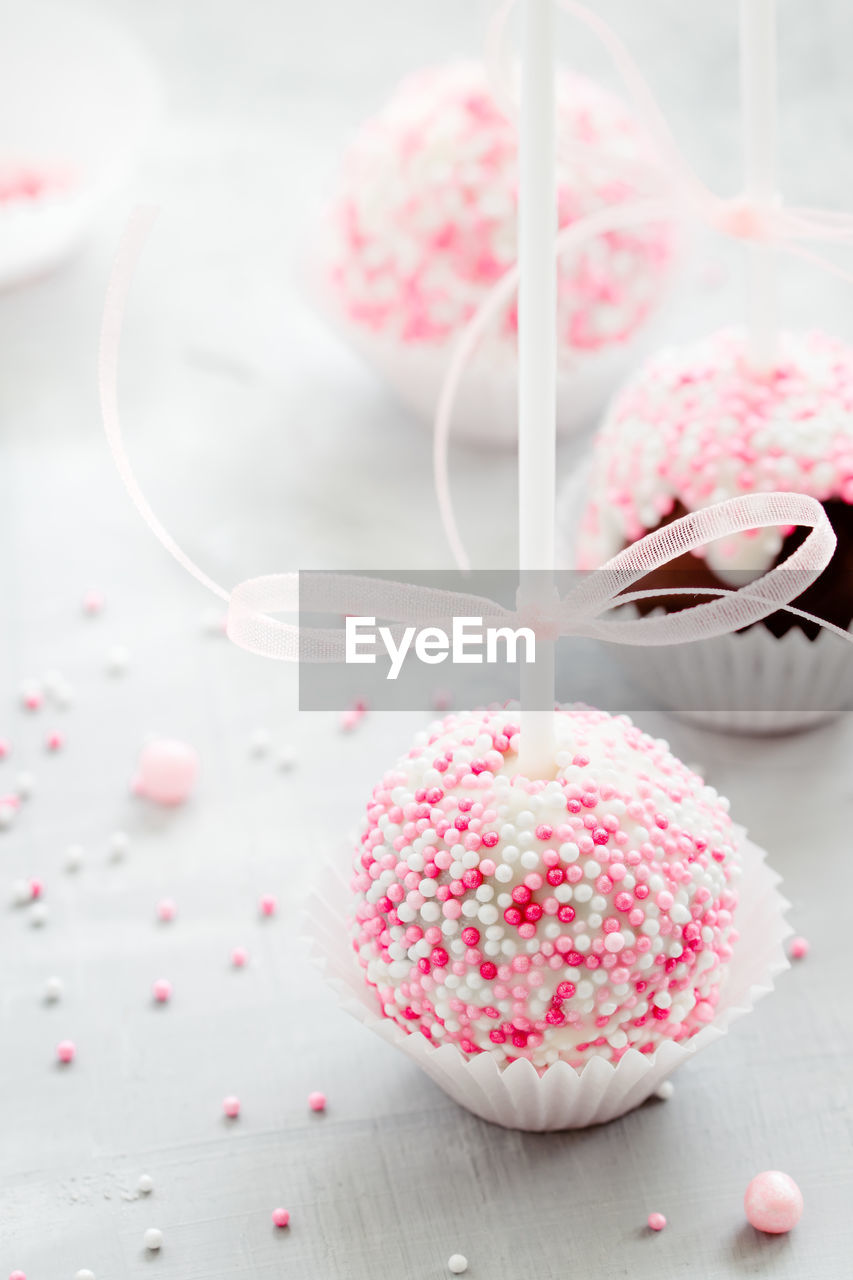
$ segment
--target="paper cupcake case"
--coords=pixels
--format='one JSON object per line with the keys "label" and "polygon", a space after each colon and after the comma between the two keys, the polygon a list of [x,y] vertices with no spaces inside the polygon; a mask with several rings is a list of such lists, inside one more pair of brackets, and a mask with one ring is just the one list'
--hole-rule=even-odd
{"label": "paper cupcake case", "polygon": [[[747,734],[771,734],[797,731],[817,726],[853,707],[853,655],[846,644],[830,632],[822,632],[812,641],[796,626],[778,638],[759,622],[747,630],[700,641],[653,647],[612,646],[613,655],[634,680],[670,712],[691,723],[723,731]],[[591,467],[589,458],[583,460],[564,484],[559,503],[558,568],[574,568],[579,527],[587,494]],[[634,606],[625,606],[622,616],[640,616]]]}
{"label": "paper cupcake case", "polygon": [[766,854],[741,833],[742,866],[736,922],[740,936],[723,980],[715,1020],[684,1043],[666,1042],[651,1056],[630,1049],[615,1067],[603,1059],[591,1059],[579,1072],[562,1061],[547,1067],[541,1075],[527,1060],[519,1060],[501,1069],[489,1053],[468,1057],[453,1045],[432,1046],[420,1033],[408,1034],[383,1014],[375,990],[368,985],[350,944],[349,910],[350,895],[342,862],[326,866],[305,908],[305,931],[313,959],[338,997],[341,1007],[390,1044],[402,1051],[457,1103],[489,1122],[524,1131],[549,1131],[587,1127],[619,1117],[648,1099],[677,1067],[726,1034],[732,1024],[773,988],[775,977],[789,966],[782,943],[791,932],[784,915],[789,906],[778,890],[780,879],[765,861]]}

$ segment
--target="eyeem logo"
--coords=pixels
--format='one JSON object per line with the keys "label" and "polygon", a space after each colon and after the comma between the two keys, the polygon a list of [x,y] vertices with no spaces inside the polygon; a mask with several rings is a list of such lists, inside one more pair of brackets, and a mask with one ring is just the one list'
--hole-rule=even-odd
{"label": "eyeem logo", "polygon": [[[528,627],[483,627],[483,617],[454,617],[450,634],[438,625],[418,629],[413,626],[406,626],[397,640],[392,629],[385,626],[376,627],[376,617],[352,616],[345,620],[345,660],[347,664],[376,664],[379,652],[383,652],[391,660],[386,679],[396,681],[408,656],[412,654],[417,661],[427,665],[436,665],[449,660],[454,664],[535,663],[535,632]],[[519,658],[519,647],[523,647],[523,658]]]}

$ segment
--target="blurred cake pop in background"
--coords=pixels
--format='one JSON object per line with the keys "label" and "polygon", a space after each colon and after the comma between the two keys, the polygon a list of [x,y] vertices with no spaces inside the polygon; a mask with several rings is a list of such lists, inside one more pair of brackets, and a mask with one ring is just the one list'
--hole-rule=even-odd
{"label": "blurred cake pop in background", "polygon": [[[518,148],[513,106],[497,101],[482,64],[462,62],[426,69],[406,78],[380,112],[363,126],[346,158],[340,190],[331,212],[321,283],[324,306],[347,339],[386,379],[401,398],[426,420],[433,414],[453,344],[498,280],[515,265],[517,256]],[[563,433],[588,424],[612,383],[636,354],[636,340],[666,292],[675,254],[673,227],[661,222],[606,232],[561,258],[558,271],[559,428]],[[586,78],[564,72],[558,84],[558,214],[561,229],[605,208],[634,201],[654,186],[653,152],[622,101]],[[513,298],[481,344],[461,385],[454,428],[460,435],[486,443],[512,444],[516,432],[517,306]]]}
{"label": "blurred cake pop in background", "polygon": [[79,246],[105,198],[128,171],[156,115],[159,97],[156,79],[144,56],[129,38],[109,21],[47,0],[30,0],[26,5],[0,0],[0,226],[0,287],[8,287],[53,269]]}

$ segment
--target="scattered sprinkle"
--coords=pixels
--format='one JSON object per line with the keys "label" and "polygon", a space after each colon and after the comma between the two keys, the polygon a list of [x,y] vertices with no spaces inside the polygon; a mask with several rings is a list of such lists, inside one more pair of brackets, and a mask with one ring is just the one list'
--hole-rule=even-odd
{"label": "scattered sprinkle", "polygon": [[128,835],[122,831],[116,831],[110,836],[109,845],[109,850],[110,856],[113,861],[121,861],[125,856],[129,848],[130,841]]}
{"label": "scattered sprinkle", "polygon": [[64,993],[64,987],[60,978],[53,976],[46,980],[44,991],[44,997],[47,1002],[54,1003],[60,1000]]}
{"label": "scattered sprinkle", "polygon": [[272,1215],[272,1221],[277,1228],[286,1228],[289,1224],[290,1218],[290,1214],[287,1209],[279,1207],[273,1210]]}
{"label": "scattered sprinkle", "polygon": [[794,960],[800,960],[805,958],[809,954],[810,944],[803,936],[797,936],[792,939],[790,944],[789,951],[790,958]]}
{"label": "scattered sprinkle", "polygon": [[164,923],[168,923],[174,920],[177,910],[176,903],[171,899],[167,898],[160,901],[157,906],[157,916],[159,920]]}
{"label": "scattered sprinkle", "polygon": [[449,1271],[455,1275],[464,1274],[468,1268],[468,1262],[466,1256],[459,1254],[452,1254],[448,1260],[447,1266]]}
{"label": "scattered sprinkle", "polygon": [[321,1112],[325,1110],[327,1102],[326,1096],[321,1092],[311,1092],[308,1096],[308,1103],[311,1110],[315,1112]]}
{"label": "scattered sprinkle", "polygon": [[140,753],[133,789],[136,794],[163,805],[169,806],[183,803],[189,796],[197,776],[199,764],[198,755],[194,748],[186,742],[170,739],[155,739],[146,743]]}
{"label": "scattered sprinkle", "polygon": [[71,873],[75,873],[82,867],[84,859],[84,851],[81,845],[71,845],[66,850],[64,863],[66,871]]}
{"label": "scattered sprinkle", "polygon": [[115,646],[109,650],[106,659],[106,669],[109,675],[116,677],[120,677],[126,674],[130,664],[130,652],[125,646]]}
{"label": "scattered sprinkle", "polygon": [[163,1234],[160,1229],[153,1227],[146,1230],[144,1234],[144,1244],[146,1249],[150,1251],[156,1251],[160,1250],[163,1244]]}
{"label": "scattered sprinkle", "polygon": [[154,1189],[154,1182],[152,1176],[143,1173],[139,1178],[137,1184],[137,1189],[140,1194],[145,1195],[150,1195]]}
{"label": "scattered sprinkle", "polygon": [[[104,597],[99,591],[91,590],[84,595],[82,603],[83,611],[87,616],[94,617],[100,614],[103,610],[105,603]],[[79,1276],[76,1280],[80,1280]]]}
{"label": "scattered sprinkle", "polygon": [[15,881],[12,887],[12,899],[15,905],[20,906],[24,906],[30,904],[33,899],[31,881],[20,879]]}
{"label": "scattered sprinkle", "polygon": [[43,692],[40,686],[33,682],[26,682],[22,689],[21,696],[22,704],[26,710],[34,711],[39,710],[43,704]]}
{"label": "scattered sprinkle", "polygon": [[744,1205],[747,1220],[755,1229],[772,1234],[788,1233],[799,1221],[803,1210],[803,1199],[801,1191],[792,1178],[780,1171],[764,1171],[752,1179],[745,1192]]}
{"label": "scattered sprinkle", "polygon": [[673,1097],[675,1090],[673,1083],[666,1079],[655,1091],[655,1095],[659,1100],[667,1101]]}
{"label": "scattered sprinkle", "polygon": [[223,1109],[225,1116],[231,1119],[235,1119],[239,1116],[241,1108],[240,1100],[236,1096],[230,1095],[223,1100]]}
{"label": "scattered sprinkle", "polygon": [[11,743],[6,739],[0,738],[0,760],[4,759],[11,753]]}
{"label": "scattered sprinkle", "polygon": [[648,1217],[648,1226],[653,1232],[658,1232],[664,1229],[667,1224],[667,1220],[665,1216],[658,1212],[651,1212]]}
{"label": "scattered sprinkle", "polygon": [[41,928],[46,924],[49,918],[49,912],[46,904],[40,901],[34,903],[29,914],[30,925],[35,928]]}
{"label": "scattered sprinkle", "polygon": [[173,989],[170,981],[166,979],[162,978],[155,981],[152,989],[155,1002],[162,1004],[167,1003],[171,998]]}
{"label": "scattered sprinkle", "polygon": [[266,894],[260,900],[259,907],[261,915],[265,917],[271,917],[276,913],[277,907],[277,900],[274,895]]}
{"label": "scattered sprinkle", "polygon": [[22,800],[27,800],[32,797],[35,787],[35,778],[33,774],[29,772],[22,772],[18,774],[15,783],[15,791],[18,797]]}
{"label": "scattered sprinkle", "polygon": [[249,750],[252,755],[259,758],[267,755],[271,747],[272,740],[270,732],[265,729],[257,729],[252,734],[249,741]]}
{"label": "scattered sprinkle", "polygon": [[76,1047],[73,1041],[65,1040],[57,1044],[56,1055],[59,1062],[65,1064],[69,1064],[74,1061],[76,1054]]}
{"label": "scattered sprinkle", "polygon": [[65,743],[64,735],[59,730],[53,730],[46,735],[45,744],[48,751],[55,752],[61,750]]}
{"label": "scattered sprinkle", "polygon": [[231,955],[231,961],[234,968],[241,968],[245,967],[249,960],[248,952],[245,948],[237,946],[233,949]]}

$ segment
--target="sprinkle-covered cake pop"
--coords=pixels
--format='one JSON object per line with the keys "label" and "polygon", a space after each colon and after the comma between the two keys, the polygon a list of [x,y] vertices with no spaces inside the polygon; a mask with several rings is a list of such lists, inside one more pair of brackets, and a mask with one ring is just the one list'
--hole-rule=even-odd
{"label": "sprinkle-covered cake pop", "polygon": [[387,1018],[436,1045],[454,1043],[466,1056],[490,1052],[501,1065],[526,1057],[540,1070],[561,1059],[578,1069],[595,1056],[616,1064],[630,1047],[650,1055],[663,1041],[686,1041],[714,1017],[720,987],[737,935],[733,927],[740,842],[725,800],[671,754],[666,743],[643,734],[630,720],[587,709],[561,709],[557,714],[556,776],[550,781],[529,781],[517,773],[518,727],[508,709],[453,715],[421,734],[410,752],[376,785],[354,861],[353,946]]}
{"label": "sprinkle-covered cake pop", "polygon": [[[778,360],[768,372],[754,369],[746,360],[746,339],[739,331],[723,331],[692,347],[664,350],[650,360],[614,402],[596,442],[577,548],[577,567],[590,570],[663,523],[726,498],[755,492],[785,490],[805,493],[822,502],[840,541],[835,563],[801,599],[802,606],[844,627],[853,619],[853,590],[845,586],[853,543],[853,349],[821,333],[782,335]],[[764,572],[793,548],[788,539],[803,536],[787,528],[767,528],[738,534],[683,557],[677,568],[689,570],[689,581],[696,586],[741,583],[743,571]],[[797,624],[776,614],[773,629]]]}
{"label": "sprinkle-covered cake pop", "polygon": [[[517,127],[491,93],[484,68],[471,62],[423,70],[405,79],[384,109],[364,126],[347,156],[342,191],[332,211],[331,243],[325,268],[333,305],[351,337],[359,334],[403,352],[443,354],[498,280],[517,262],[518,153]],[[634,336],[660,298],[673,253],[673,228],[657,224],[607,233],[588,242],[582,251],[563,257],[558,266],[558,339],[561,370],[572,372],[591,356],[623,346]],[[558,222],[563,228],[583,216],[637,198],[639,186],[648,185],[650,154],[647,142],[621,101],[583,77],[565,74],[558,79]],[[493,369],[515,358],[518,307],[512,301],[484,345]],[[401,388],[416,399],[417,387]]]}

